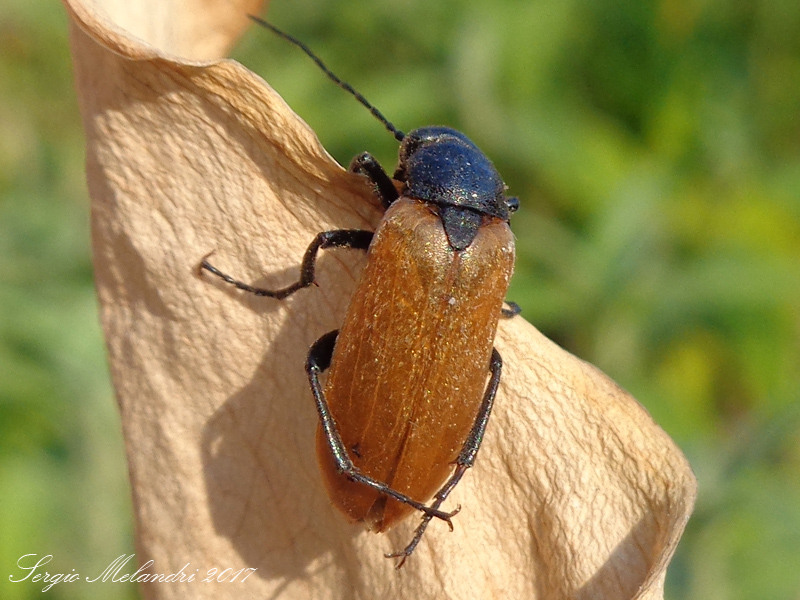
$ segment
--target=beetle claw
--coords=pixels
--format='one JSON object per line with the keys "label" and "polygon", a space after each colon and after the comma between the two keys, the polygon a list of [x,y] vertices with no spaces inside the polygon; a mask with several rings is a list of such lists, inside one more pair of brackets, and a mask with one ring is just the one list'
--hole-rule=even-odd
{"label": "beetle claw", "polygon": [[442,511],[434,508],[428,507],[424,507],[421,509],[428,517],[433,518],[435,517],[448,523],[451,531],[453,531],[453,525],[451,519],[460,512],[462,506],[458,505],[455,510],[448,512]]}
{"label": "beetle claw", "polygon": [[398,558],[400,559],[395,566],[395,569],[401,569],[407,559],[413,551],[408,551],[408,547],[402,551],[391,553],[385,553],[384,556],[385,558],[392,559]]}
{"label": "beetle claw", "polygon": [[202,276],[203,269],[207,269],[208,267],[207,259],[214,254],[217,250],[212,250],[203,256],[197,268],[197,272],[199,276]]}
{"label": "beetle claw", "polygon": [[411,541],[402,551],[384,554],[385,557],[391,559],[397,558],[399,560],[395,567],[396,569],[400,569],[415,550],[419,543],[432,518],[436,517],[447,522],[450,532],[454,531],[454,527],[451,519],[462,509],[459,504],[455,510],[448,513],[429,507],[425,507],[425,515],[416,530],[414,536]]}

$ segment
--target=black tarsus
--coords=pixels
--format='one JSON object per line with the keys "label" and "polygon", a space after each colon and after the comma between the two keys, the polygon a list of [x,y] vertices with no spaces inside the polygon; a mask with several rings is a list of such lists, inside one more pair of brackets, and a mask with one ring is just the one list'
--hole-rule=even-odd
{"label": "black tarsus", "polygon": [[334,74],[325,64],[306,44],[287,33],[279,29],[265,20],[253,15],[247,15],[251,20],[257,24],[267,29],[296,46],[312,59],[319,68],[333,81],[340,87],[352,95],[359,102],[369,110],[384,126],[394,136],[397,141],[401,141],[405,138],[405,134],[394,126],[384,115],[361,94],[348,83],[344,81]]}
{"label": "black tarsus", "polygon": [[253,286],[235,279],[219,270],[207,261],[208,254],[202,261],[200,266],[227,282],[242,290],[258,296],[275,298],[281,300],[301,289],[314,284],[315,280],[315,263],[318,251],[322,249],[336,247],[348,247],[354,249],[367,250],[373,237],[373,232],[362,230],[335,230],[319,233],[309,246],[305,253],[301,264],[300,279],[292,285],[276,290],[270,290]]}

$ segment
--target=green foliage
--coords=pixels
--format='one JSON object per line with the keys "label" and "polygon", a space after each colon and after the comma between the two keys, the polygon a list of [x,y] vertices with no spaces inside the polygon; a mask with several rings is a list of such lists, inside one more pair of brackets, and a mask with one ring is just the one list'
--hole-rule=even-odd
{"label": "green foliage", "polygon": [[[17,3],[0,9],[0,262],[0,595],[7,600],[40,597],[42,585],[9,582],[9,576],[21,577],[15,563],[24,554],[54,555],[47,571],[69,573],[73,570],[87,574],[131,549],[131,511],[118,414],[109,383],[93,288],[89,245],[88,206],[83,170],[83,138],[71,75],[65,14],[58,6]],[[135,588],[121,584],[84,584],[59,584],[47,593],[52,599],[135,597]]]}
{"label": "green foliage", "polygon": [[[440,123],[464,130],[492,157],[523,208],[514,220],[520,258],[510,297],[522,304],[526,318],[572,352],[602,368],[635,395],[686,451],[700,480],[700,501],[667,579],[667,598],[707,600],[794,600],[800,596],[800,407],[800,4],[791,0],[593,0],[541,0],[402,2],[274,0],[269,18],[309,43],[336,72],[356,86],[403,130]],[[32,550],[63,555],[66,568],[107,563],[130,547],[130,518],[117,420],[108,386],[92,292],[79,117],[71,88],[64,15],[56,9],[18,3],[0,13],[0,392],[0,561],[3,565]],[[359,151],[371,150],[390,168],[397,148],[392,138],[351,99],[325,79],[300,52],[261,31],[252,31],[238,50],[238,59],[273,83],[343,165]],[[4,598],[21,598],[22,587],[2,584]],[[71,597],[66,587],[51,597]]]}

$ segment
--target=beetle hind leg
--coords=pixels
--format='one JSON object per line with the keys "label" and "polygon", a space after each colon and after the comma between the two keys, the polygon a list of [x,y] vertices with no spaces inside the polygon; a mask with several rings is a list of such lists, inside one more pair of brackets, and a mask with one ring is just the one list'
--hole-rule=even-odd
{"label": "beetle hind leg", "polygon": [[[411,541],[402,551],[383,554],[387,558],[398,558],[399,560],[395,568],[400,569],[404,564],[407,558],[411,556],[421,540],[431,520],[431,515],[425,514],[417,528]],[[444,501],[452,490],[460,480],[466,471],[471,465],[466,465],[458,464],[454,473],[442,489],[435,495],[435,499],[429,508],[437,509]],[[451,533],[453,530],[452,522],[448,521]],[[461,508],[459,504],[454,513],[459,512]]]}
{"label": "beetle hind leg", "polygon": [[[499,384],[502,368],[502,359],[497,350],[493,349],[490,361],[490,368],[491,376],[488,384],[476,419],[461,451],[455,462],[456,467],[452,475],[435,495],[429,508],[437,510],[459,482],[468,468],[472,467],[483,439]],[[393,553],[385,554],[385,558],[398,558],[397,569],[401,568],[407,559],[415,550],[422,538],[432,518],[427,512],[418,526],[410,543],[401,551]]]}
{"label": "beetle hind leg", "polygon": [[439,511],[439,504],[430,507],[413,499],[381,482],[363,473],[352,461],[340,435],[319,381],[319,375],[329,368],[338,333],[338,329],[324,335],[315,342],[309,351],[306,368],[320,421],[338,471],[352,481],[365,485],[385,495],[410,506],[424,513],[424,519],[437,518],[447,522],[452,531],[452,517],[459,512],[460,508],[450,512]]}

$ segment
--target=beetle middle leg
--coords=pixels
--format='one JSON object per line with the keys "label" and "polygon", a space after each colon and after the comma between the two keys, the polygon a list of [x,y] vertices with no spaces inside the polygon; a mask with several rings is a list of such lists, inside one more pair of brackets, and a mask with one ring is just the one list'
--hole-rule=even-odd
{"label": "beetle middle leg", "polygon": [[508,306],[501,308],[501,316],[504,318],[511,318],[520,314],[522,311],[521,307],[515,302],[507,300],[504,303]]}
{"label": "beetle middle leg", "polygon": [[[491,376],[484,395],[478,414],[462,449],[455,462],[456,468],[451,476],[434,496],[434,501],[430,504],[430,509],[437,510],[459,482],[468,468],[472,467],[483,439],[489,419],[500,380],[502,368],[502,359],[497,350],[493,349],[490,361],[490,368]],[[402,551],[386,554],[386,558],[400,558],[396,568],[401,568],[408,557],[414,552],[430,522],[432,517],[430,513],[426,512],[417,528],[411,541]]]}
{"label": "beetle middle leg", "polygon": [[315,283],[315,266],[318,250],[335,247],[346,247],[364,250],[368,249],[374,234],[370,231],[360,230],[334,230],[319,233],[309,246],[304,255],[301,266],[300,279],[292,285],[276,290],[269,290],[264,288],[256,287],[235,279],[219,270],[207,261],[208,255],[201,261],[200,267],[207,270],[227,282],[242,290],[258,296],[269,297],[281,300],[299,290]]}
{"label": "beetle middle leg", "polygon": [[428,521],[435,517],[447,522],[451,530],[453,529],[451,518],[459,511],[445,512],[438,509],[440,502],[435,506],[430,507],[413,499],[383,483],[365,474],[353,463],[341,438],[319,381],[319,375],[329,368],[336,340],[339,332],[335,330],[324,335],[313,344],[308,355],[306,369],[322,427],[338,471],[353,481],[367,486],[383,494],[408,505],[424,513],[424,518]]}

